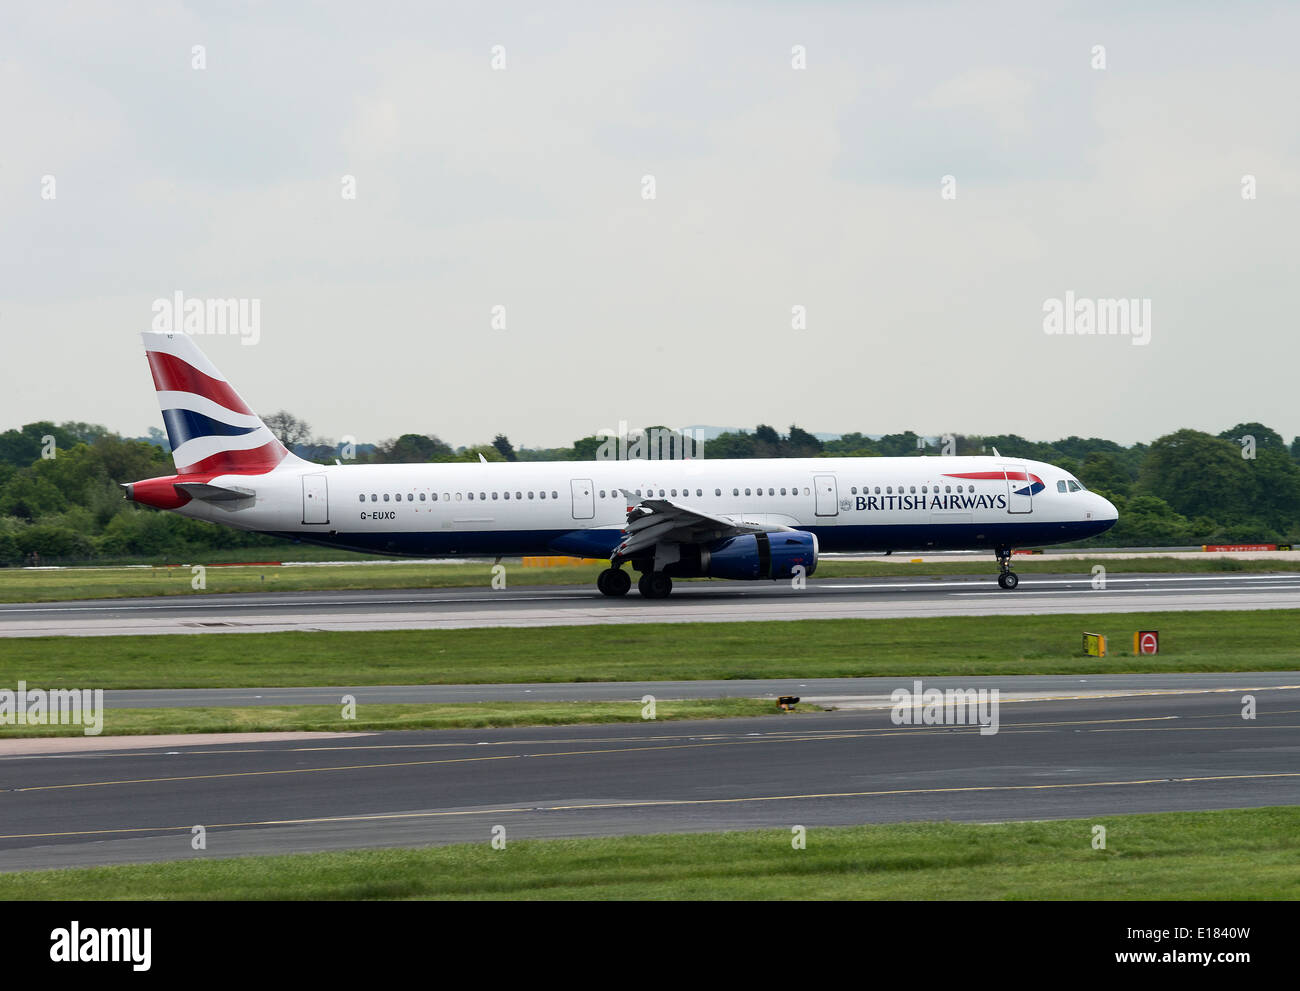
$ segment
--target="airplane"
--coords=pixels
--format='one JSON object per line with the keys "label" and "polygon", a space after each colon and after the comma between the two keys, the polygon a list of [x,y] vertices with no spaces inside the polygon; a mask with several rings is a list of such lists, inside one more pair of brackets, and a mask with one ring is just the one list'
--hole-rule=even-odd
{"label": "airplane", "polygon": [[127,498],[144,505],[244,530],[353,551],[417,557],[557,554],[610,560],[596,581],[600,593],[615,598],[630,591],[632,570],[639,573],[638,589],[643,599],[667,598],[674,578],[785,580],[812,575],[823,552],[887,552],[906,549],[993,549],[1002,589],[1014,589],[1020,581],[1010,565],[1013,547],[1068,542],[1100,534],[1115,524],[1117,508],[1068,472],[1047,463],[997,455],[847,458],[602,460],[575,462],[496,462],[326,466],[301,459],[285,448],[187,334],[149,331],[142,335],[177,473],[123,484]]}

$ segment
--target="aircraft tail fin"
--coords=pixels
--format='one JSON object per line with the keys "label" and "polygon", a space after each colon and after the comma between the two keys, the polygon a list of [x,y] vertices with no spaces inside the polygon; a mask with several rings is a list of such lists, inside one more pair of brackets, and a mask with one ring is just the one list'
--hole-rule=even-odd
{"label": "aircraft tail fin", "polygon": [[287,463],[303,463],[284,447],[186,333],[152,332],[141,333],[178,475],[262,474]]}

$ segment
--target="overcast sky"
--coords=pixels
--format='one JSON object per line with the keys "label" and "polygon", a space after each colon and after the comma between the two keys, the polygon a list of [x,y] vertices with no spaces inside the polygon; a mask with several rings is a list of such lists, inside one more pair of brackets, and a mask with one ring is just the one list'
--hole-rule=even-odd
{"label": "overcast sky", "polygon": [[[377,440],[414,430],[465,445],[505,432],[517,446],[556,446],[619,424],[799,425],[813,431],[1018,433],[1033,439],[1097,435],[1131,443],[1187,426],[1213,431],[1258,419],[1290,438],[1300,432],[1300,110],[1300,5],[999,3],[584,3],[412,3],[4,4],[0,28],[0,430],[38,419],[95,421],[132,436],[162,425],[137,333],[151,327],[154,300],[173,296],[260,299],[259,343],[212,335],[197,342],[259,413],[289,408],[323,436]],[[1076,297],[1149,299],[1151,339],[1046,334],[1044,303]]]}

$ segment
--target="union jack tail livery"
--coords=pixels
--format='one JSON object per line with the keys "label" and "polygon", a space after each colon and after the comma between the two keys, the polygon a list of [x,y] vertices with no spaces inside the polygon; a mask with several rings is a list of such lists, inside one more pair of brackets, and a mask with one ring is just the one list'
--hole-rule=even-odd
{"label": "union jack tail livery", "polygon": [[178,475],[264,474],[287,460],[299,462],[262,422],[186,333],[144,332],[142,337]]}

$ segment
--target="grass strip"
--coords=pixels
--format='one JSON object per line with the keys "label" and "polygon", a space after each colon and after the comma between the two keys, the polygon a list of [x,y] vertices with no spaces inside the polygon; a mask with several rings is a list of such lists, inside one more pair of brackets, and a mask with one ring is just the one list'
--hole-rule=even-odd
{"label": "grass strip", "polygon": [[[561,627],[349,632],[306,631],[193,635],[16,638],[0,640],[0,688],[14,688],[20,679],[33,688],[153,688],[317,686],[903,676],[1267,671],[1300,670],[1300,609],[1113,614],[799,620],[743,623],[642,624]],[[1132,633],[1139,629],[1160,631],[1160,654],[1135,658],[1131,652]],[[1103,659],[1081,653],[1082,631],[1107,634],[1110,654]]]}
{"label": "grass strip", "polygon": [[[597,899],[904,899],[913,900],[1016,899],[1187,900],[1300,898],[1300,808],[1282,807],[998,824],[915,823],[844,827],[809,827],[804,850],[793,850],[791,829],[707,834],[507,842],[506,850],[491,849],[486,819],[483,842],[439,847],[355,851],[0,874],[0,899],[98,900],[105,899],[413,899],[576,900]],[[1093,826],[1106,826],[1106,849],[1093,849]],[[209,853],[221,850],[221,831],[209,833]]]}
{"label": "grass strip", "polygon": [[[101,736],[201,733],[302,731],[344,732],[508,727],[643,722],[641,701],[547,702],[389,704],[367,703],[354,706],[355,718],[344,718],[344,705],[314,705],[271,707],[206,707],[105,709]],[[762,716],[781,713],[773,701],[742,698],[656,701],[656,721]],[[0,738],[84,736],[82,725],[0,725]],[[821,711],[805,704],[794,711]]]}

